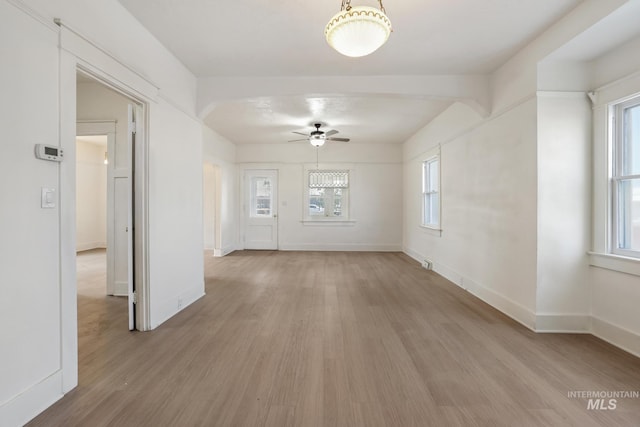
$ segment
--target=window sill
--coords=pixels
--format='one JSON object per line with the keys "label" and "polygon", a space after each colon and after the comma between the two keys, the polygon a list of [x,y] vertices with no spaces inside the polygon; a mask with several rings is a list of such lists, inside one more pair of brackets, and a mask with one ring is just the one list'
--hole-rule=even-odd
{"label": "window sill", "polygon": [[424,225],[420,224],[422,225],[419,225],[420,229],[424,232],[431,235],[441,237],[442,233],[442,229],[437,227]]}
{"label": "window sill", "polygon": [[590,260],[589,262],[591,266],[602,268],[623,273],[640,276],[640,259],[611,254],[592,252],[587,252],[590,256]]}
{"label": "window sill", "polygon": [[302,224],[306,226],[354,226],[356,222],[355,220],[333,219],[315,219],[311,220],[301,220]]}

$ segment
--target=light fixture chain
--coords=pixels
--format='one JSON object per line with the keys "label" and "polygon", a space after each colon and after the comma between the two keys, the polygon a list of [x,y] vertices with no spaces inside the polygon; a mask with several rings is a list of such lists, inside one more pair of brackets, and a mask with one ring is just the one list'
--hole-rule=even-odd
{"label": "light fixture chain", "polygon": [[379,0],[380,9],[385,15],[386,13],[386,11],[383,5],[382,0]]}
{"label": "light fixture chain", "polygon": [[351,0],[342,0],[341,11],[347,10],[348,12],[351,8]]}

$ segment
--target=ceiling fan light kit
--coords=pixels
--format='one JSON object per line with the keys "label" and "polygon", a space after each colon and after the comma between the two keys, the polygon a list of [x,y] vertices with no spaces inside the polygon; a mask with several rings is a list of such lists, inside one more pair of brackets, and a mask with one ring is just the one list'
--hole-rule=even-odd
{"label": "ceiling fan light kit", "polygon": [[299,141],[308,140],[311,145],[317,148],[323,146],[326,141],[350,142],[350,138],[337,138],[332,136],[340,132],[336,131],[338,130],[321,131],[320,128],[323,125],[320,123],[314,123],[315,130],[311,131],[308,135],[300,132],[294,131],[293,133],[307,137],[304,139],[291,140],[288,142],[294,142]]}
{"label": "ceiling fan light kit", "polygon": [[387,40],[392,30],[391,23],[386,14],[381,0],[379,0],[380,9],[367,6],[351,6],[351,0],[343,0],[341,10],[331,18],[325,29],[325,36],[329,45],[341,54],[351,57],[361,57],[371,54],[383,45]]}

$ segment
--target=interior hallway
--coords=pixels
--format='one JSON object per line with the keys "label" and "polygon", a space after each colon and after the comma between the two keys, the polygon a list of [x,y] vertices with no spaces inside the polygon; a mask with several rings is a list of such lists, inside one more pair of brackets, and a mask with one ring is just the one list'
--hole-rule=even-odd
{"label": "interior hallway", "polygon": [[616,411],[587,410],[587,400],[567,398],[569,390],[640,390],[640,360],[592,336],[533,333],[436,274],[422,269],[415,261],[400,253],[361,253],[240,251],[219,259],[205,253],[207,295],[152,332],[128,332],[125,298],[105,297],[99,273],[92,269],[99,264],[100,252],[90,252],[78,259],[78,278],[93,285],[79,287],[79,386],[27,425],[34,426],[314,426],[435,426],[591,425],[616,426],[636,425],[640,417],[640,399],[618,399]]}

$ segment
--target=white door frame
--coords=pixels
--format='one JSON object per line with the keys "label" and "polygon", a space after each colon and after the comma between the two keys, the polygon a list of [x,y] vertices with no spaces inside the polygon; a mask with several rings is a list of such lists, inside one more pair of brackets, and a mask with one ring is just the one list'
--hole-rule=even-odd
{"label": "white door frame", "polygon": [[76,244],[76,169],[75,165],[76,151],[75,146],[76,124],[76,77],[79,70],[125,96],[142,107],[142,121],[138,127],[140,144],[136,151],[135,162],[135,238],[137,243],[135,249],[135,269],[137,292],[137,327],[141,330],[151,330],[149,306],[149,264],[148,249],[149,245],[148,194],[148,149],[149,103],[154,102],[158,94],[158,88],[142,76],[86,38],[68,27],[62,21],[56,20],[60,29],[59,42],[59,93],[60,97],[59,108],[60,117],[59,144],[65,151],[65,160],[60,167],[60,219],[61,344],[62,393],[66,393],[78,385],[77,281],[75,248]]}

